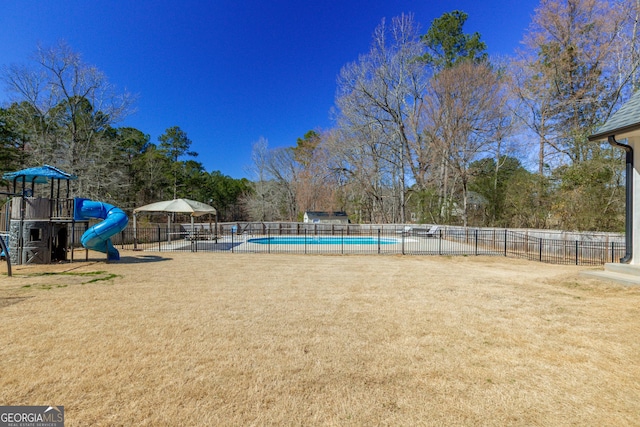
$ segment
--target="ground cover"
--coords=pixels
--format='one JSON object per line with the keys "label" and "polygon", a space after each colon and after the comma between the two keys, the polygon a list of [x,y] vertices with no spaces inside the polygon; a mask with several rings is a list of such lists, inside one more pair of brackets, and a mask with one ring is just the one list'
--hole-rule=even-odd
{"label": "ground cover", "polygon": [[14,266],[14,277],[0,276],[0,405],[65,405],[66,426],[165,425],[640,425],[640,288],[626,287],[580,276],[581,267],[552,265],[495,257],[322,256],[198,253],[147,253],[124,251],[121,263],[95,261],[43,266]]}

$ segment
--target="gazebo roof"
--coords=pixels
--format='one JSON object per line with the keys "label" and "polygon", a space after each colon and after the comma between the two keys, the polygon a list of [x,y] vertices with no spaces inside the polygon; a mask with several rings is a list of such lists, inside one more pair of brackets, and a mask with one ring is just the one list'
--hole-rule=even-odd
{"label": "gazebo roof", "polygon": [[141,212],[161,212],[184,213],[192,214],[190,216],[199,216],[207,214],[216,214],[215,208],[201,202],[188,199],[174,199],[165,201],[157,202],[134,209],[134,214]]}
{"label": "gazebo roof", "polygon": [[612,136],[617,136],[620,140],[631,136],[640,135],[640,91],[638,91],[617,111],[610,117],[604,125],[588,138],[591,141],[605,140]]}

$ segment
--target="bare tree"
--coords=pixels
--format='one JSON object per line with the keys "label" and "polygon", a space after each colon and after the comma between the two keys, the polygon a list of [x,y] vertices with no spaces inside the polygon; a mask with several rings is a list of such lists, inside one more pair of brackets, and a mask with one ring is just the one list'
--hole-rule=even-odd
{"label": "bare tree", "polygon": [[467,224],[468,200],[468,186],[470,178],[470,164],[482,156],[495,155],[499,150],[498,146],[507,133],[509,120],[506,105],[507,98],[499,75],[490,65],[483,63],[476,64],[470,61],[465,61],[454,67],[443,70],[432,80],[425,104],[425,113],[429,118],[430,127],[425,131],[433,143],[441,147],[440,151],[445,157],[443,162],[455,172],[454,178],[459,182],[462,198],[461,214],[465,227]]}
{"label": "bare tree", "polygon": [[298,215],[296,196],[296,167],[293,152],[290,148],[278,147],[271,150],[268,146],[268,142],[265,138],[261,138],[254,144],[252,152],[253,166],[251,171],[254,175],[254,192],[245,198],[245,205],[250,216],[254,219],[262,221],[277,220],[295,221]]}
{"label": "bare tree", "polygon": [[356,214],[357,219],[361,221],[377,223],[391,222],[395,219],[393,206],[396,206],[392,193],[392,184],[395,166],[387,160],[389,147],[385,140],[386,136],[380,132],[379,128],[372,126],[363,126],[355,127],[352,122],[350,126],[342,126],[334,132],[328,142],[334,164],[333,169],[340,181],[340,177],[344,177],[344,184],[341,189],[343,199]]}
{"label": "bare tree", "polygon": [[272,189],[274,186],[268,177],[266,164],[267,162],[268,141],[262,137],[253,144],[252,153],[252,165],[249,171],[252,175],[253,192],[244,196],[243,203],[251,219],[261,221],[273,220],[276,216],[275,199]]}
{"label": "bare tree", "polygon": [[126,116],[130,111],[132,96],[126,92],[116,92],[100,70],[83,62],[79,54],[74,52],[66,43],[62,42],[52,48],[37,48],[34,67],[14,65],[4,69],[3,78],[8,88],[14,95],[14,104],[19,110],[23,129],[29,132],[30,148],[35,154],[31,161],[42,163],[53,163],[70,172],[79,175],[77,193],[91,196],[104,190],[104,186],[111,187],[118,184],[113,174],[105,173],[103,160],[111,157],[112,143],[103,134],[106,129]]}
{"label": "bare tree", "polygon": [[[560,153],[570,164],[592,158],[599,146],[587,142],[587,137],[599,123],[603,123],[621,99],[625,86],[629,85],[637,65],[633,63],[633,44],[625,43],[621,35],[630,33],[625,27],[631,23],[621,4],[595,0],[542,0],[524,40],[526,48],[520,52],[520,59],[516,66],[521,70],[516,79],[515,91],[525,107],[521,117],[538,138],[539,148],[539,173],[542,173],[546,157],[552,153]],[[616,57],[622,56],[632,59],[630,66],[621,67]]]}
{"label": "bare tree", "polygon": [[326,142],[326,135],[315,131],[308,131],[303,138],[298,138],[296,147],[291,149],[296,163],[295,174],[295,190],[298,212],[299,214],[306,211],[326,211],[335,210],[337,205],[335,192],[337,185],[334,172],[330,162],[331,158]]}
{"label": "bare tree", "polygon": [[512,109],[513,113],[524,126],[528,132],[536,138],[538,146],[537,155],[537,167],[540,178],[544,175],[546,165],[558,157],[558,152],[547,148],[552,145],[553,131],[553,110],[552,106],[553,98],[553,92],[547,83],[537,75],[522,61],[513,61],[510,67],[511,84],[509,86],[515,101]]}
{"label": "bare tree", "polygon": [[396,220],[406,222],[406,204],[407,182],[409,178],[422,181],[429,164],[422,152],[425,148],[421,132],[420,111],[426,79],[425,66],[417,59],[424,54],[425,47],[420,41],[416,26],[411,15],[403,15],[393,19],[390,27],[386,26],[384,20],[375,30],[371,49],[369,53],[361,56],[357,62],[345,66],[340,73],[336,103],[340,111],[340,127],[351,128],[351,133],[374,135],[378,138],[375,145],[378,149],[372,152],[380,157],[376,161],[377,165],[384,162],[393,168],[391,187],[397,190],[399,212]]}

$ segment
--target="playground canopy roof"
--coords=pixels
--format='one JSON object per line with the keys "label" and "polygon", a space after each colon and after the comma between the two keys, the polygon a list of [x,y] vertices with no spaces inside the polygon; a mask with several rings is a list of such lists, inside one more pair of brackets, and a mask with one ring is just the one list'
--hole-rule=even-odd
{"label": "playground canopy roof", "polygon": [[188,199],[174,199],[172,200],[163,201],[150,204],[134,209],[134,214],[142,212],[156,212],[179,213],[187,213],[192,215],[190,216],[199,216],[207,214],[216,214],[216,209],[204,203]]}
{"label": "playground canopy roof", "polygon": [[21,179],[24,177],[25,181],[31,183],[47,183],[49,179],[76,180],[77,176],[65,172],[55,167],[48,165],[44,165],[40,167],[34,167],[21,170],[20,171],[10,172],[3,174],[3,179],[12,180]]}

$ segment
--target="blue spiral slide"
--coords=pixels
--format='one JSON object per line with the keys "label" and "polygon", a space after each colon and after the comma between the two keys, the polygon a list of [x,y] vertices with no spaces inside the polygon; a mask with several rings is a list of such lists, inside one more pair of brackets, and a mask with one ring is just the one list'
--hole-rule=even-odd
{"label": "blue spiral slide", "polygon": [[110,238],[125,228],[128,222],[128,217],[121,209],[107,203],[80,198],[74,199],[74,220],[86,220],[91,218],[104,219],[91,227],[81,236],[81,243],[85,248],[101,252],[107,254],[107,259],[116,261],[120,259],[119,251],[113,246]]}

